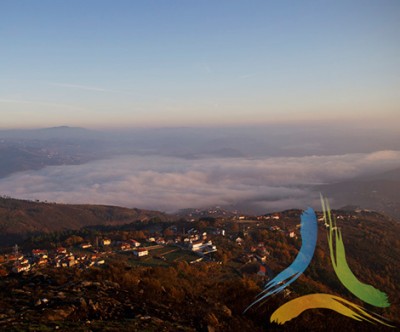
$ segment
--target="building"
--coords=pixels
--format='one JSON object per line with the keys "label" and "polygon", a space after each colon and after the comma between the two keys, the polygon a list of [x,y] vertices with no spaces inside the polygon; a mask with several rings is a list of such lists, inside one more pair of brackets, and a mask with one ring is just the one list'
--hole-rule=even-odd
{"label": "building", "polygon": [[33,257],[37,257],[48,258],[48,255],[47,250],[35,249],[33,249],[32,252]]}
{"label": "building", "polygon": [[100,259],[96,261],[95,265],[97,266],[105,264],[105,260],[104,259]]}
{"label": "building", "polygon": [[140,257],[147,256],[149,253],[147,249],[143,248],[139,248],[134,251],[133,252],[134,256],[139,258]]}
{"label": "building", "polygon": [[46,259],[41,258],[37,261],[37,265],[44,265],[48,263],[48,260]]}
{"label": "building", "polygon": [[156,241],[157,244],[165,244],[166,243],[164,239],[162,238],[157,238]]}
{"label": "building", "polygon": [[131,245],[128,243],[121,243],[120,247],[119,245],[120,250],[124,251],[129,250],[131,249]]}
{"label": "building", "polygon": [[242,245],[244,241],[241,237],[237,237],[235,241],[238,245]]}
{"label": "building", "polygon": [[213,245],[211,240],[210,240],[207,242],[200,241],[192,242],[189,245],[189,249],[193,251],[194,252],[206,254],[212,252],[217,251],[217,249],[215,245]]}
{"label": "building", "polygon": [[56,249],[57,254],[60,254],[58,255],[62,254],[66,254],[67,252],[66,248],[60,247]]}
{"label": "building", "polygon": [[26,271],[29,271],[31,267],[31,265],[29,264],[15,264],[12,269],[12,270],[14,273],[18,273]]}
{"label": "building", "polygon": [[111,245],[111,240],[109,239],[102,239],[101,242],[102,246],[106,246]]}
{"label": "building", "polygon": [[141,244],[141,243],[133,239],[132,239],[128,241],[130,242],[128,243],[130,243],[132,247],[136,247],[135,248],[140,246]]}
{"label": "building", "polygon": [[199,251],[203,246],[203,241],[194,241],[196,242],[191,242],[189,245],[189,249],[193,251]]}
{"label": "building", "polygon": [[294,238],[296,235],[294,231],[290,231],[286,234],[291,238]]}
{"label": "building", "polygon": [[266,276],[267,271],[265,266],[260,264],[258,273],[257,274],[264,277]]}

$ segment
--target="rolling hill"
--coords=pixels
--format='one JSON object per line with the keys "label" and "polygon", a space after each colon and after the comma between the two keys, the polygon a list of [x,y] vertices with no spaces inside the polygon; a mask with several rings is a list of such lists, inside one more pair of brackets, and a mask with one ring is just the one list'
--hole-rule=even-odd
{"label": "rolling hill", "polygon": [[79,229],[86,226],[110,224],[124,224],[140,220],[141,221],[152,220],[165,221],[171,218],[161,212],[137,209],[122,208],[113,206],[93,205],[69,205],[28,201],[2,197],[0,200],[0,229],[1,233],[0,238],[1,241],[13,241],[16,239],[22,239],[27,235],[33,233],[59,231],[67,229]]}

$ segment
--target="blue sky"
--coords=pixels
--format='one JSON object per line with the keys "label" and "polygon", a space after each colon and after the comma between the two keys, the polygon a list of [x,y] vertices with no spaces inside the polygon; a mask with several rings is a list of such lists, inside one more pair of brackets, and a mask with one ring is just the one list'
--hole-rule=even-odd
{"label": "blue sky", "polygon": [[11,1],[3,0],[0,4],[0,128],[39,127],[62,125],[80,126],[92,128],[142,126],[218,126],[341,121],[363,121],[386,126],[400,120],[400,1],[206,1],[202,0],[138,1]]}

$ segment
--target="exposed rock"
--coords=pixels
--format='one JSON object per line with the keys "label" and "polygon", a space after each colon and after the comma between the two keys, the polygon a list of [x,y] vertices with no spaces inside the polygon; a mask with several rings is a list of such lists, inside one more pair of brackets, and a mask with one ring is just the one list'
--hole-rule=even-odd
{"label": "exposed rock", "polygon": [[118,283],[107,280],[106,281],[105,279],[104,284],[107,286],[111,288],[121,289],[120,288],[120,284],[118,284]]}
{"label": "exposed rock", "polygon": [[88,304],[90,308],[94,311],[98,311],[99,309],[99,303],[97,302],[95,303],[91,300],[93,299],[90,299]]}
{"label": "exposed rock", "polygon": [[65,308],[55,309],[45,309],[43,313],[43,317],[48,320],[50,321],[63,320],[69,316],[74,310],[72,307],[63,307]]}
{"label": "exposed rock", "polygon": [[220,325],[219,324],[218,318],[215,315],[214,313],[208,313],[205,318],[205,322],[206,321],[208,325],[216,326]]}
{"label": "exposed rock", "polygon": [[87,310],[87,304],[85,299],[81,297],[79,300],[80,302],[80,306],[82,310]]}
{"label": "exposed rock", "polygon": [[232,312],[231,309],[229,309],[226,305],[222,305],[220,308],[220,309],[227,317],[231,317],[232,316]]}
{"label": "exposed rock", "polygon": [[101,285],[101,283],[100,282],[84,281],[80,284],[84,287],[100,287]]}
{"label": "exposed rock", "polygon": [[152,321],[157,324],[160,325],[161,325],[165,322],[161,319],[156,317],[152,317]]}
{"label": "exposed rock", "polygon": [[63,292],[58,292],[56,296],[57,296],[57,298],[61,299],[65,299],[66,297],[65,293]]}

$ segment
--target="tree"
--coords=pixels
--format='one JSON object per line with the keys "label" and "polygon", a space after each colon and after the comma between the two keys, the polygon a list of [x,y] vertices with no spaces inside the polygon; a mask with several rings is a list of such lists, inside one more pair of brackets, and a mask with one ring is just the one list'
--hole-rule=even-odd
{"label": "tree", "polygon": [[68,246],[72,246],[84,242],[84,240],[81,236],[73,235],[71,236],[65,240],[65,245]]}
{"label": "tree", "polygon": [[239,224],[234,222],[234,223],[231,224],[231,231],[235,233],[239,232]]}
{"label": "tree", "polygon": [[174,234],[174,232],[169,228],[168,228],[164,230],[163,235],[165,238],[169,238],[173,236]]}
{"label": "tree", "polygon": [[214,225],[216,221],[216,218],[209,216],[205,216],[207,217],[202,217],[198,220],[201,221],[203,221],[209,224],[210,225]]}

